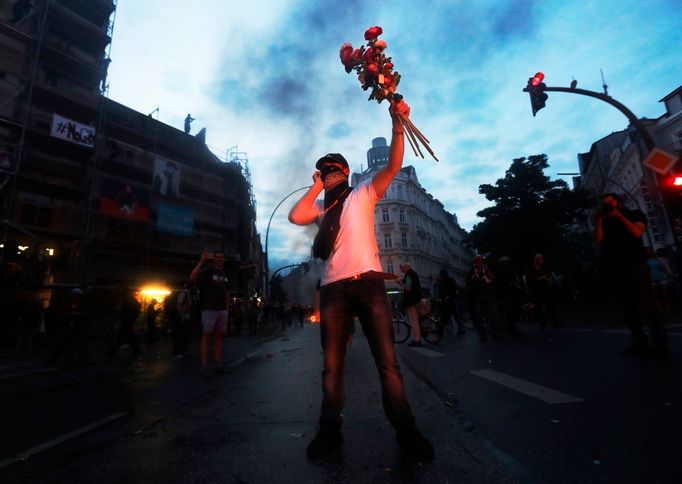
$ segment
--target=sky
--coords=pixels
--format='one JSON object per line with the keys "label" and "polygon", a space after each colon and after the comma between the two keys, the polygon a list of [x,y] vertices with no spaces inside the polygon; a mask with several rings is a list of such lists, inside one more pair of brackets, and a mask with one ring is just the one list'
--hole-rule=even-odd
{"label": "sky", "polygon": [[[420,183],[470,230],[480,219],[475,214],[490,203],[478,191],[479,185],[501,179],[514,158],[545,153],[550,165],[545,174],[557,179],[560,172],[578,172],[577,153],[589,151],[591,144],[610,133],[627,128],[627,119],[609,104],[584,96],[550,92],[546,107],[533,118],[528,93],[521,92],[530,77],[542,70],[547,86],[567,87],[574,78],[582,89],[602,91],[602,70],[610,95],[630,108],[639,117],[658,118],[666,109],[659,100],[682,84],[681,44],[682,12],[679,0],[606,0],[590,1],[476,0],[371,2],[320,0],[118,0],[108,80],[110,98],[146,114],[159,107],[159,120],[181,129],[187,112],[193,115],[192,134],[206,127],[208,146],[222,158],[232,146],[247,155],[257,207],[257,225],[264,246],[266,227],[275,206],[293,190],[310,184],[315,161],[326,152],[343,152],[354,172],[367,167],[366,152],[375,136],[390,139],[391,125],[387,103],[369,102],[354,74],[347,74],[339,60],[339,47],[346,41],[359,48],[368,27],[380,25],[394,65],[402,77],[398,90],[411,107],[411,120],[427,137],[440,162],[415,157],[407,145],[404,165],[415,165]],[[315,230],[290,225],[286,215],[300,193],[286,200],[273,216],[268,243],[270,268],[307,259]]]}

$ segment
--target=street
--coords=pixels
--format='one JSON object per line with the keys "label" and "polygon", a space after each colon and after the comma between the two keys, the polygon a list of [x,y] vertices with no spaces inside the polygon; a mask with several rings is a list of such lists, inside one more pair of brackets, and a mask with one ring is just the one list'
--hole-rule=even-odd
{"label": "street", "polygon": [[439,345],[411,348],[403,344],[396,346],[410,401],[420,428],[433,441],[437,454],[432,464],[420,463],[401,453],[382,409],[378,376],[359,324],[347,356],[343,455],[324,463],[309,463],[304,450],[314,435],[321,396],[319,326],[308,324],[266,337],[228,338],[223,356],[229,373],[201,380],[195,340],[191,357],[177,362],[168,356],[163,345],[133,364],[124,349],[115,361],[98,360],[87,368],[69,371],[12,363],[7,357],[0,362],[1,424],[0,481],[5,482],[233,482],[237,483],[360,482],[518,482],[537,483],[614,482],[680,483],[682,472],[678,464],[682,418],[682,325],[668,317],[672,362],[645,360],[619,354],[629,343],[629,332],[617,324],[567,318],[561,328],[541,330],[532,325],[521,325],[522,336],[481,343],[471,328],[463,337],[448,333]]}

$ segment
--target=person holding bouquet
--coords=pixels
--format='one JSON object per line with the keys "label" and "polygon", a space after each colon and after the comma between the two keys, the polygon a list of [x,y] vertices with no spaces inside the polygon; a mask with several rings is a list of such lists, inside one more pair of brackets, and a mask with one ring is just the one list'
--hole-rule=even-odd
{"label": "person holding bouquet", "polygon": [[[368,341],[381,381],[383,407],[388,419],[395,430],[398,442],[404,450],[420,460],[432,460],[434,452],[433,446],[418,429],[410,406],[406,398],[403,379],[394,350],[391,311],[389,307],[381,265],[378,255],[374,223],[374,209],[401,168],[404,156],[404,119],[409,115],[409,106],[404,102],[391,100],[390,112],[393,128],[388,164],[371,178],[351,188],[348,183],[350,170],[346,159],[338,153],[329,153],[317,161],[311,188],[301,197],[289,213],[289,221],[297,225],[319,224],[320,228],[313,246],[313,254],[325,261],[320,286],[321,341],[324,352],[322,379],[323,397],[321,407],[318,432],[307,448],[308,459],[313,460],[329,456],[342,446],[343,440],[341,429],[345,393],[343,371],[348,339],[353,330],[354,316],[358,317]],[[324,200],[317,201],[318,196],[324,191]]]}

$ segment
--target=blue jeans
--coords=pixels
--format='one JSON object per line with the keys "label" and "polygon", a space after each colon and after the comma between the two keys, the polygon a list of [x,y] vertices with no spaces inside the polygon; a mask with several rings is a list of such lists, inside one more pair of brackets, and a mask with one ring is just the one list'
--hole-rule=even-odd
{"label": "blue jeans", "polygon": [[392,426],[397,430],[414,426],[414,417],[405,396],[404,384],[394,349],[392,318],[388,303],[384,281],[380,279],[360,279],[353,281],[342,281],[322,286],[320,292],[321,339],[324,354],[324,366],[322,374],[323,388],[323,399],[321,407],[320,428],[324,430],[338,430],[342,422],[341,415],[345,398],[344,379],[343,375],[347,344],[353,331],[354,317],[357,316],[367,339],[380,377],[384,410]]}

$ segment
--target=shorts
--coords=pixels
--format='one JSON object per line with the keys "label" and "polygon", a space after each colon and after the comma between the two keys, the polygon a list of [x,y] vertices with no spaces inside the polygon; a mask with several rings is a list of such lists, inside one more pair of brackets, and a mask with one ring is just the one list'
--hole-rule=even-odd
{"label": "shorts", "polygon": [[215,332],[225,333],[227,329],[228,315],[228,309],[223,310],[203,310],[201,313],[202,326],[203,334],[211,334]]}

